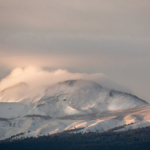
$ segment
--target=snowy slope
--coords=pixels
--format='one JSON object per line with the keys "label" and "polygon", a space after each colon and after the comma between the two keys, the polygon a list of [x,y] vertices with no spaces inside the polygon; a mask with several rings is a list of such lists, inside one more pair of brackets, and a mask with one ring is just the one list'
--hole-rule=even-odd
{"label": "snowy slope", "polygon": [[4,139],[9,137],[21,133],[25,133],[20,136],[34,136],[51,134],[68,130],[76,128],[83,128],[82,130],[83,132],[94,131],[104,131],[115,127],[120,126],[127,124],[138,122],[137,126],[129,125],[134,128],[149,125],[150,115],[150,106],[146,101],[142,100],[137,97],[133,95],[113,90],[102,87],[96,83],[90,81],[82,80],[69,80],[46,87],[39,92],[35,91],[32,91],[28,85],[24,83],[21,83],[8,88],[0,92],[0,139]]}
{"label": "snowy slope", "polygon": [[50,87],[46,90],[45,94],[37,103],[38,109],[43,110],[41,111],[47,110],[47,114],[51,115],[52,116],[59,116],[68,115],[73,113],[96,113],[115,110],[123,110],[128,109],[147,104],[148,103],[144,101],[133,95],[120,92],[104,88],[97,84],[93,82],[82,80],[72,80],[70,81],[66,81],[55,85]]}
{"label": "snowy slope", "polygon": [[9,87],[5,89],[0,92],[0,102],[17,102],[25,98],[25,97],[28,93],[28,88],[27,84],[23,83],[19,83],[19,84]]}

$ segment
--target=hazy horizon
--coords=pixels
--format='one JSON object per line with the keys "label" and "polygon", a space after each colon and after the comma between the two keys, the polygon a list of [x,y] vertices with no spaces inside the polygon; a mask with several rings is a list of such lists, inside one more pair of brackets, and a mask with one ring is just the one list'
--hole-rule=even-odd
{"label": "hazy horizon", "polygon": [[[69,75],[74,76],[77,74],[90,76],[92,74],[97,74],[102,75],[109,79],[109,81],[113,82],[114,88],[119,85],[116,89],[122,88],[143,99],[150,102],[150,96],[149,92],[150,86],[150,66],[150,15],[150,0],[132,0],[128,1],[118,0],[110,1],[112,0],[92,0],[94,1],[86,0],[58,0],[42,0],[44,1],[34,0],[30,1],[8,0],[1,0],[0,5],[0,80],[4,79],[0,83],[0,88],[5,82],[7,78],[9,82],[15,83],[16,79],[7,77],[11,72],[17,68],[25,68],[21,70],[32,67],[35,68],[40,68],[41,72],[48,74],[59,69],[67,71]],[[35,73],[34,69],[30,71]]]}

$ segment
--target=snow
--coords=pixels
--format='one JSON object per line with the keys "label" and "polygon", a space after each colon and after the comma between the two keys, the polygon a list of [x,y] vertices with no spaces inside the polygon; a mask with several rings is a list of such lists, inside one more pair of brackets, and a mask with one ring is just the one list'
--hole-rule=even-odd
{"label": "snow", "polygon": [[137,128],[150,125],[150,107],[148,103],[144,101],[133,95],[105,88],[95,83],[90,81],[80,80],[72,80],[63,82],[47,87],[39,92],[38,88],[37,91],[28,92],[28,84],[22,83],[15,85],[0,92],[0,140],[8,138],[13,135],[23,133],[25,134],[18,136],[20,137],[35,136],[51,134],[61,132],[78,128],[84,128],[75,132],[87,132],[91,131],[98,132],[96,131],[102,132],[119,126],[126,125],[122,130],[127,130],[131,128]]}
{"label": "snow", "polygon": [[23,117],[31,108],[30,106],[20,103],[0,103],[0,118],[6,118],[10,119],[12,118]]}

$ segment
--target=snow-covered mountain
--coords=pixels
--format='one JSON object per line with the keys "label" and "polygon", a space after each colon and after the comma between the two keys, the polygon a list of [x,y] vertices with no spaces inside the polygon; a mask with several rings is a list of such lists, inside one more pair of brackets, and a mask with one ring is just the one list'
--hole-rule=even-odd
{"label": "snow-covered mountain", "polygon": [[68,80],[48,87],[42,88],[39,92],[39,89],[31,90],[29,86],[25,83],[21,83],[5,89],[0,92],[0,139],[4,139],[19,133],[25,133],[20,136],[35,136],[55,133],[76,128],[83,128],[82,131],[86,132],[90,130],[93,131],[97,130],[102,131],[110,129],[115,127],[133,123],[130,128],[139,127],[141,126],[150,125],[149,120],[150,109],[149,105],[146,101],[142,100],[137,97],[133,95],[117,91],[103,87],[96,83],[91,81],[83,80]]}

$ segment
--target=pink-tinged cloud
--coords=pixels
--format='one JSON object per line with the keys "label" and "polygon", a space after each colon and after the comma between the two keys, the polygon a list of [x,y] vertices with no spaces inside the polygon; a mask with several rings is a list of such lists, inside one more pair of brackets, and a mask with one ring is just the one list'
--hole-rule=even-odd
{"label": "pink-tinged cloud", "polygon": [[98,83],[103,86],[111,89],[115,89],[121,91],[129,92],[131,91],[127,88],[113,81],[108,77],[102,73],[89,74],[85,73],[72,73],[66,70],[58,69],[59,70],[49,71],[45,70],[41,68],[33,67],[27,67],[25,68],[15,68],[8,76],[1,80],[0,85],[0,90],[4,90],[6,88],[16,85],[20,83],[25,83],[32,89],[38,89],[49,86],[56,83],[61,82],[68,80],[76,80],[81,79],[93,81]]}

